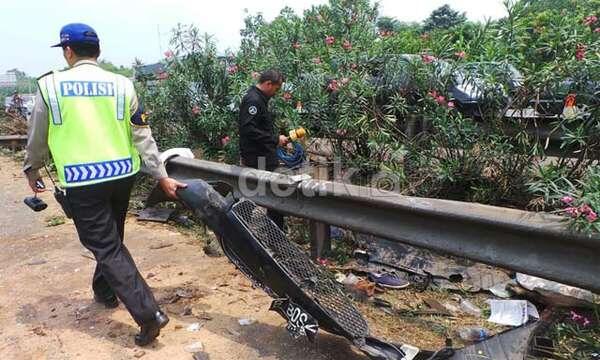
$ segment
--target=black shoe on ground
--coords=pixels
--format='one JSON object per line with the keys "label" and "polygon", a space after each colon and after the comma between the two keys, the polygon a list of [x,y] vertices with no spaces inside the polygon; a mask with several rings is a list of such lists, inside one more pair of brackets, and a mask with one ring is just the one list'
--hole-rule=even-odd
{"label": "black shoe on ground", "polygon": [[147,324],[141,326],[141,332],[135,336],[135,344],[139,346],[144,346],[150,344],[160,334],[160,330],[168,324],[169,320],[168,316],[161,311],[157,311],[155,315],[155,319]]}
{"label": "black shoe on ground", "polygon": [[109,297],[107,298],[103,298],[95,294],[94,297],[95,302],[99,303],[103,305],[108,309],[112,309],[117,307],[119,306],[119,302],[116,296]]}

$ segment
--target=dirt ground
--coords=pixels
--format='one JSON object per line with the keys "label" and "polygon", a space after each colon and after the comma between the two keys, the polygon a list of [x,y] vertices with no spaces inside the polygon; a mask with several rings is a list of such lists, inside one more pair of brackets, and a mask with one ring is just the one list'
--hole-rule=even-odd
{"label": "dirt ground", "polygon": [[[50,193],[41,196],[50,205],[44,212],[34,213],[23,204],[23,197],[30,195],[18,164],[6,156],[0,156],[0,202],[2,210],[0,217],[0,359],[135,359],[192,359],[192,353],[186,351],[185,346],[200,341],[209,360],[247,360],[258,359],[281,360],[317,359],[338,360],[367,360],[355,351],[345,339],[322,333],[314,346],[303,339],[293,340],[284,329],[284,321],[279,315],[268,311],[270,300],[262,291],[253,289],[250,284],[224,257],[214,258],[203,255],[201,241],[167,225],[139,222],[132,216],[126,222],[126,243],[137,263],[139,269],[172,319],[153,346],[141,349],[134,345],[133,336],[138,330],[122,304],[116,310],[108,310],[92,302],[90,280],[95,264],[77,239],[74,225],[69,221],[62,225],[47,227],[47,218],[61,214]],[[238,324],[239,318],[251,318],[257,321],[244,327]],[[199,331],[189,331],[188,327],[195,323],[201,324]]]}

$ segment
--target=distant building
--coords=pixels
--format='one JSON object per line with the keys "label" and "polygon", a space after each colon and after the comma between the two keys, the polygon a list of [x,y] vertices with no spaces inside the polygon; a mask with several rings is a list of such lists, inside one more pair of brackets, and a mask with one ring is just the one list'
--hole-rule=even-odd
{"label": "distant building", "polygon": [[0,88],[5,88],[16,87],[17,83],[17,76],[16,72],[12,71],[8,71],[4,74],[0,74]]}

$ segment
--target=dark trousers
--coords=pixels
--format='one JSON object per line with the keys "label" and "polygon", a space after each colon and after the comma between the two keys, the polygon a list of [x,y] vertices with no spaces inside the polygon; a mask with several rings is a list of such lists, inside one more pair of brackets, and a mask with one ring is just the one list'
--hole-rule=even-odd
{"label": "dark trousers", "polygon": [[72,210],[74,220],[81,243],[94,254],[97,262],[92,284],[93,291],[98,297],[106,299],[115,295],[121,300],[139,326],[154,319],[154,314],[160,309],[149,287],[138,271],[134,261],[124,243],[124,226],[132,187],[135,180],[135,175],[127,178],[86,186],[71,188],[67,190],[67,198]]}
{"label": "dark trousers", "polygon": [[[244,166],[256,169],[269,171],[272,172],[279,167],[277,164],[268,164],[261,166],[260,162],[255,157],[250,157],[246,159],[242,156],[241,164]],[[267,215],[281,230],[285,232],[285,222],[283,214],[275,210],[267,209]]]}

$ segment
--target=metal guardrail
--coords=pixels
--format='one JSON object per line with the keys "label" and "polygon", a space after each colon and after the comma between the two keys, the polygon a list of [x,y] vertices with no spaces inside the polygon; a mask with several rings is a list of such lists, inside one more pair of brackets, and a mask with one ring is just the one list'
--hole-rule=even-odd
{"label": "metal guardrail", "polygon": [[228,183],[239,194],[241,189],[247,189],[242,195],[260,205],[281,211],[294,216],[310,219],[424,248],[462,257],[587,289],[600,294],[600,238],[587,236],[567,231],[561,217],[477,204],[443,200],[408,197],[375,189],[325,181],[308,180],[298,181],[289,176],[230,165],[181,157],[176,157],[167,161],[167,170],[172,177],[182,180],[195,178]]}
{"label": "metal guardrail", "polygon": [[6,147],[10,147],[12,149],[16,149],[16,148],[25,146],[27,143],[27,135],[1,135],[0,138],[0,146]]}

